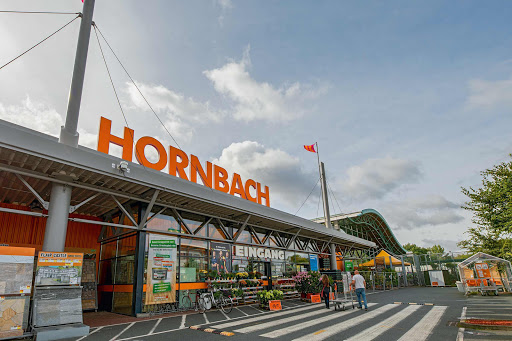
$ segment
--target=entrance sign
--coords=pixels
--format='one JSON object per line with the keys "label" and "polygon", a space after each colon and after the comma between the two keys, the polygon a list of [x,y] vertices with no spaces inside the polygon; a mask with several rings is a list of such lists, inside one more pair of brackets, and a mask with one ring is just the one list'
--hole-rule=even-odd
{"label": "entrance sign", "polygon": [[[198,175],[201,179],[202,183],[206,186],[232,195],[236,195],[244,199],[261,204],[265,198],[265,205],[270,207],[270,198],[268,186],[264,186],[264,190],[259,182],[249,179],[243,182],[239,174],[234,172],[230,183],[228,183],[229,174],[224,168],[206,161],[206,171],[202,166],[197,156],[191,154],[190,158],[184,151],[169,145],[168,154],[165,147],[159,141],[152,137],[144,136],[139,139],[135,145],[135,153],[137,161],[145,167],[161,171],[168,165],[169,174],[193,182],[197,183]],[[124,127],[124,134],[122,138],[111,134],[111,121],[101,116],[97,150],[104,153],[109,154],[110,142],[121,147],[122,147],[122,159],[132,162],[133,155],[134,139],[134,130]],[[158,157],[158,161],[154,163],[150,162],[146,157],[145,150],[147,146],[151,146],[157,151]]]}
{"label": "entrance sign", "polygon": [[235,256],[244,257],[251,257],[263,259],[264,258],[269,258],[283,260],[285,259],[285,255],[284,251],[280,250],[273,250],[264,248],[254,247],[243,246],[235,245]]}
{"label": "entrance sign", "polygon": [[318,256],[315,254],[310,254],[309,256],[310,266],[310,270],[313,271],[318,271]]}
{"label": "entrance sign", "polygon": [[220,273],[227,273],[231,272],[231,246],[228,244],[211,242],[211,252],[212,250],[211,266],[212,270],[215,270]]}
{"label": "entrance sign", "polygon": [[145,304],[174,303],[176,300],[176,277],[177,255],[177,239],[174,237],[160,235],[150,234],[149,237],[148,263],[147,270],[147,287]]}
{"label": "entrance sign", "polygon": [[269,303],[269,310],[282,310],[281,301],[279,300],[270,300]]}
{"label": "entrance sign", "polygon": [[55,252],[48,252],[40,251],[38,256],[35,280],[35,285],[47,286],[50,285],[79,285],[81,282],[83,259],[83,253]]}

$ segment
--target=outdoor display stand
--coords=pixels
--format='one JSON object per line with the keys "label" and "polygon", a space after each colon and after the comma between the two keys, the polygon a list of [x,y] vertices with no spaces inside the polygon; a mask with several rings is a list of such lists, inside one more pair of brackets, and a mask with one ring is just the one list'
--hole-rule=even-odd
{"label": "outdoor display stand", "polygon": [[89,310],[98,310],[97,294],[96,271],[96,263],[95,259],[84,259],[83,263],[82,274],[82,279],[81,283],[83,288],[82,291],[82,308],[84,311]]}
{"label": "outdoor display stand", "polygon": [[506,260],[480,252],[461,262],[458,266],[462,288],[466,295],[475,292],[485,295],[491,294],[498,295],[498,291],[511,291],[512,277],[512,267],[510,262]]}
{"label": "outdoor display stand", "polygon": [[32,284],[35,248],[6,247],[0,245],[0,339],[24,336],[25,332],[28,328],[28,323],[30,300],[30,296],[32,289]]}
{"label": "outdoor display stand", "polygon": [[39,252],[36,271],[32,315],[32,324],[34,333],[38,341],[53,340],[84,336],[89,333],[89,327],[83,324],[82,307],[81,297],[82,293],[81,280],[82,274],[83,254],[79,253],[53,252]]}

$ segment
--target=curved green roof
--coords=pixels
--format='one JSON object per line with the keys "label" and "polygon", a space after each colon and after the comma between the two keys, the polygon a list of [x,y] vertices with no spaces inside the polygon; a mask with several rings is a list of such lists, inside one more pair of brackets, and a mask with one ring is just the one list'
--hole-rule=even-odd
{"label": "curved green roof", "polygon": [[[362,238],[376,243],[378,248],[386,250],[396,255],[401,255],[406,253],[406,251],[394,235],[389,225],[381,214],[377,211],[373,209],[365,209],[361,211],[347,214],[340,214],[331,216],[331,223],[339,225],[340,229],[348,234]],[[320,223],[324,222],[324,218],[318,218],[313,220]]]}

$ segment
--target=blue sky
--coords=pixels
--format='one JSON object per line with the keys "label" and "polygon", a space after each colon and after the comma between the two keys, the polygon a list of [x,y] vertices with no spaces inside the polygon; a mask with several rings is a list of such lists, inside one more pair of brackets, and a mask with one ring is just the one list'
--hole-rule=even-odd
{"label": "blue sky", "polygon": [[[512,2],[434,1],[357,2],[337,1],[241,1],[229,0],[175,1],[96,0],[95,20],[182,148],[187,151],[270,186],[272,206],[294,214],[317,180],[316,157],[301,147],[318,141],[329,180],[339,204],[331,208],[335,213],[374,208],[383,214],[402,243],[413,242],[427,247],[436,242],[453,251],[471,222],[469,213],[459,209],[464,200],[459,187],[479,186],[479,172],[509,158],[512,103],[512,40],[510,18]],[[0,118],[56,135],[64,117],[78,29],[78,23],[0,72]],[[114,120],[114,131],[120,132],[124,124],[107,77],[95,37],[92,37],[80,120],[81,144],[94,148],[100,115]],[[0,52],[0,62],[8,60],[71,19],[64,16],[0,15],[0,40],[5,43]],[[151,135],[170,145],[171,140],[129,84],[111,55],[106,55],[130,124],[139,136]],[[9,0],[0,3],[0,9],[81,11],[81,1],[57,0],[49,2]],[[322,214],[318,208],[319,188],[297,214],[309,219]]]}

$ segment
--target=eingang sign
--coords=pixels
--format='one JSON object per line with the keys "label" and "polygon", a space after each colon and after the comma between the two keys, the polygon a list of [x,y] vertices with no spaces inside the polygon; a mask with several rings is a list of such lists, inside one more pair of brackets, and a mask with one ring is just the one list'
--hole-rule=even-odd
{"label": "eingang sign", "polygon": [[264,248],[246,246],[236,245],[234,246],[235,252],[235,256],[242,257],[248,257],[261,258],[259,259],[265,258],[269,258],[281,260],[285,260],[285,252],[281,250],[275,250]]}
{"label": "eingang sign", "polygon": [[[268,186],[264,186],[265,191],[262,191],[262,186],[259,182],[249,179],[243,182],[239,174],[233,173],[231,183],[228,183],[228,172],[223,168],[210,162],[206,162],[206,172],[203,168],[197,156],[190,154],[190,158],[186,153],[179,149],[169,145],[169,154],[166,149],[159,141],[152,137],[144,136],[139,139],[135,145],[135,153],[137,161],[144,166],[153,169],[161,171],[168,165],[169,174],[187,180],[197,183],[198,175],[201,179],[202,183],[206,186],[232,195],[236,195],[244,199],[261,204],[265,198],[265,205],[270,207],[269,190]],[[104,153],[109,154],[110,142],[121,147],[122,147],[122,159],[132,162],[134,142],[134,130],[124,127],[124,133],[122,138],[111,134],[111,127],[112,121],[101,116],[97,150]],[[146,146],[152,146],[158,152],[158,162],[152,163],[146,158],[145,151]]]}

